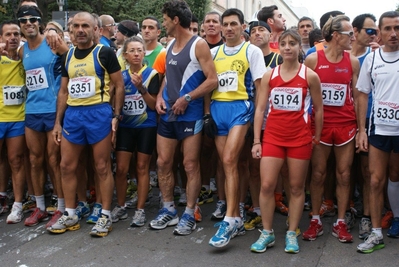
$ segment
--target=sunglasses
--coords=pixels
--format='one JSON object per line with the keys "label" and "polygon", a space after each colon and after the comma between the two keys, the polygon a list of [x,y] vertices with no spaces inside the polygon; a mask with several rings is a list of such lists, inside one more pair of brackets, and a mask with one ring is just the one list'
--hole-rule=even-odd
{"label": "sunglasses", "polygon": [[365,31],[367,35],[377,35],[377,30],[372,28],[363,28]]}
{"label": "sunglasses", "polygon": [[116,23],[112,23],[112,24],[103,25],[107,27],[113,26],[116,26]]}
{"label": "sunglasses", "polygon": [[338,33],[346,35],[350,37],[354,36],[354,32],[352,31],[342,31]]}
{"label": "sunglasses", "polygon": [[18,21],[21,23],[26,24],[28,20],[31,24],[32,24],[36,22],[41,20],[41,17],[30,17],[28,18],[18,18]]}

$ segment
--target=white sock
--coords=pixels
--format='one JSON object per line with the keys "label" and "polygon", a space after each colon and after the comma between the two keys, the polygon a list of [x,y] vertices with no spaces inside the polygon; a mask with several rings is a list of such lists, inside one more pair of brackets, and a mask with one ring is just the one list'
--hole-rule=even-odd
{"label": "white sock", "polygon": [[338,225],[341,220],[341,222],[345,222],[345,220],[343,219],[337,219],[336,223],[334,223],[334,226]]}
{"label": "white sock", "polygon": [[41,211],[45,211],[46,209],[45,204],[45,200],[44,195],[40,195],[42,196],[35,196],[36,200],[36,201],[37,209],[38,207]]}
{"label": "white sock", "polygon": [[109,219],[111,216],[111,211],[110,210],[106,210],[102,209],[102,214],[108,216]]}
{"label": "white sock", "polygon": [[224,221],[228,222],[230,226],[234,225],[236,222],[235,217],[229,217],[225,216],[224,219]]}
{"label": "white sock", "polygon": [[253,212],[257,214],[258,216],[262,216],[261,215],[260,207],[254,207],[253,210]]}
{"label": "white sock", "polygon": [[76,209],[66,208],[65,210],[68,214],[69,217],[73,217],[76,213]]}
{"label": "white sock", "polygon": [[372,228],[372,233],[373,231],[376,235],[377,233],[377,236],[381,237],[382,235],[382,228]]}
{"label": "white sock", "polygon": [[320,219],[320,215],[312,215],[312,219],[315,219],[319,221],[317,222],[321,225],[322,224]]}
{"label": "white sock", "polygon": [[65,209],[65,199],[63,198],[58,198],[57,203],[57,209],[63,213],[64,213]]}
{"label": "white sock", "polygon": [[194,217],[194,209],[191,209],[187,207],[185,209],[185,213],[189,214],[190,216]]}
{"label": "white sock", "polygon": [[169,202],[163,202],[163,207],[167,209],[169,210],[167,211],[174,212],[175,210],[175,206],[173,201]]}
{"label": "white sock", "polygon": [[389,179],[388,180],[388,186],[387,190],[389,201],[394,217],[399,217],[399,182],[394,182]]}
{"label": "white sock", "polygon": [[14,202],[13,204],[13,208],[17,208],[18,210],[22,210],[22,202]]}
{"label": "white sock", "polygon": [[238,226],[241,226],[243,223],[241,217],[236,217],[234,218],[237,223]]}

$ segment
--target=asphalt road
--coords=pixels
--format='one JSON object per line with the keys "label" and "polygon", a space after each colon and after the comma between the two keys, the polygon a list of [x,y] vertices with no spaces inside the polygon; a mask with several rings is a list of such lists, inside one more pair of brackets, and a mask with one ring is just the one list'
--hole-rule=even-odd
{"label": "asphalt road", "polygon": [[[129,226],[134,210],[128,210],[129,216],[128,220],[113,224],[113,230],[107,237],[101,238],[90,237],[89,232],[92,226],[82,221],[80,230],[59,235],[50,234],[44,229],[45,222],[33,227],[26,227],[21,223],[14,225],[5,224],[6,215],[0,215],[0,267],[17,266],[31,267],[42,266],[173,266],[270,266],[332,266],[363,266],[398,266],[399,258],[399,240],[386,237],[386,230],[384,232],[386,248],[367,255],[356,252],[356,247],[359,242],[357,225],[352,231],[354,242],[347,244],[341,243],[331,235],[331,228],[335,218],[331,217],[322,219],[324,226],[324,235],[312,242],[304,241],[299,237],[300,252],[296,254],[288,254],[284,252],[285,222],[286,217],[275,213],[274,222],[274,228],[276,236],[276,245],[263,253],[258,254],[250,252],[250,245],[258,239],[259,231],[247,231],[245,235],[235,238],[225,248],[217,249],[209,246],[208,242],[217,229],[212,227],[215,222],[210,220],[210,216],[215,207],[215,202],[201,206],[203,214],[203,221],[197,224],[197,229],[189,236],[174,236],[172,227],[161,230],[152,230],[147,226],[140,228],[133,228]],[[153,197],[151,202],[146,208],[147,221],[154,218],[158,210],[158,197]],[[309,224],[308,213],[304,212],[300,225],[302,231],[306,230]],[[154,189],[154,196],[157,196],[158,189]],[[179,206],[179,215],[184,210]]]}

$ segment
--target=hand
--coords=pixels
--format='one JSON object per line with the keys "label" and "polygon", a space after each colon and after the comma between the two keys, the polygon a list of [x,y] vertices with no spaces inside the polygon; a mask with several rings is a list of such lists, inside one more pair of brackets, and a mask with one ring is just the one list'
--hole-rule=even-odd
{"label": "hand", "polygon": [[162,96],[157,96],[156,102],[156,106],[155,107],[158,114],[161,115],[166,114],[166,112],[167,108],[163,98]]}
{"label": "hand", "polygon": [[141,74],[133,73],[131,75],[131,80],[132,82],[139,91],[141,93],[143,91],[142,76]]}
{"label": "hand", "polygon": [[262,154],[262,147],[260,142],[258,143],[254,143],[251,150],[252,156],[255,159],[260,159]]}
{"label": "hand", "polygon": [[185,113],[185,109],[186,110],[189,103],[183,98],[185,97],[179,97],[174,104],[171,109],[175,115],[181,115]]}
{"label": "hand", "polygon": [[0,43],[0,56],[3,55],[8,56],[8,40],[4,43]]}
{"label": "hand", "polygon": [[55,124],[52,132],[54,142],[58,145],[60,145],[62,138],[62,128],[60,124]]}
{"label": "hand", "polygon": [[204,133],[210,138],[214,138],[218,131],[217,126],[212,117],[210,114],[206,114],[203,119],[204,119],[204,127],[203,125]]}
{"label": "hand", "polygon": [[356,135],[355,139],[355,143],[356,153],[363,152],[368,152],[368,140],[367,133],[364,131],[359,131]]}
{"label": "hand", "polygon": [[48,45],[49,45],[52,50],[56,50],[60,45],[63,41],[56,31],[50,30],[51,31],[47,31],[46,36],[46,41]]}

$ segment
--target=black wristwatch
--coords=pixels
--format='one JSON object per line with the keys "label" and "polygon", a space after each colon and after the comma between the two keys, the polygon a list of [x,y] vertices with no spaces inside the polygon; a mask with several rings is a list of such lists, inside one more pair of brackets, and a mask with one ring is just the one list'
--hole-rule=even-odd
{"label": "black wristwatch", "polygon": [[187,102],[191,102],[192,99],[190,95],[189,94],[185,94],[184,97],[184,98]]}
{"label": "black wristwatch", "polygon": [[115,118],[119,121],[121,121],[123,117],[123,116],[119,114],[115,114],[114,113],[113,118]]}

